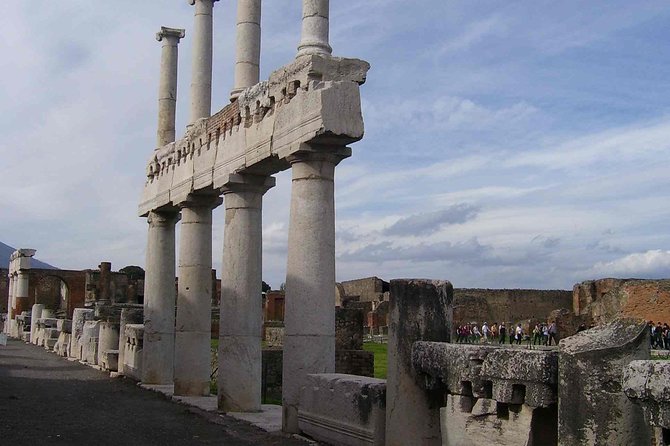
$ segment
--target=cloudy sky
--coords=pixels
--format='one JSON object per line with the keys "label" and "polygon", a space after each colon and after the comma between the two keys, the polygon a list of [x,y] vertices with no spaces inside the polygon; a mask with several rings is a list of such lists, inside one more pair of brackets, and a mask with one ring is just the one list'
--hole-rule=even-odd
{"label": "cloudy sky", "polygon": [[[362,91],[366,136],[352,147],[354,155],[338,166],[336,184],[338,281],[373,275],[384,278],[419,277],[449,279],[457,287],[571,288],[578,281],[602,277],[670,277],[670,10],[666,1],[570,1],[332,0],[331,5],[331,41],[335,55],[365,59],[373,65]],[[114,269],[145,262],[146,222],[136,212],[147,160],[154,149],[160,45],[153,37],[161,25],[187,28],[180,50],[177,129],[182,133],[188,117],[192,9],[185,0],[3,0],[2,9],[0,108],[0,204],[0,241],[16,247],[36,248],[40,259],[65,269],[95,268],[102,260],[112,261]],[[264,0],[261,77],[293,59],[300,32],[300,0]],[[264,217],[264,279],[276,288],[284,280],[291,173],[277,174],[277,186],[266,194]],[[213,110],[224,107],[232,84],[235,1],[225,0],[215,5],[215,52]],[[222,208],[215,210],[213,267],[220,269],[223,234]]]}

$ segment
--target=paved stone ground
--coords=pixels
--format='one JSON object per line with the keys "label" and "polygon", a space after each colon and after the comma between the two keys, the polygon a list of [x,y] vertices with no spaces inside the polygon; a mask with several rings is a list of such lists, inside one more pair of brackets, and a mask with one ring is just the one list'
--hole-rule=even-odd
{"label": "paved stone ground", "polygon": [[274,434],[269,434],[251,425],[231,418],[185,406],[171,401],[161,394],[139,388],[133,381],[121,378],[111,379],[108,374],[57,356],[40,347],[9,339],[7,346],[0,346],[0,444],[149,446],[194,445],[259,446],[272,445],[307,446],[307,442]]}

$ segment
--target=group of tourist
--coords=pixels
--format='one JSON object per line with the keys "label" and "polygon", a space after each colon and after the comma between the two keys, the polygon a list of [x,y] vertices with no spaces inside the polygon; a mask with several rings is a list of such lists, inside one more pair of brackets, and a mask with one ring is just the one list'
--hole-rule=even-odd
{"label": "group of tourist", "polygon": [[509,330],[503,321],[499,324],[495,323],[489,326],[486,321],[481,327],[476,323],[463,324],[457,327],[456,332],[456,342],[476,344],[483,343],[488,344],[494,342],[501,344],[508,342],[511,344],[516,343],[518,346],[523,341],[533,345],[548,345],[557,344],[557,328],[555,322],[553,321],[549,323],[537,323],[530,333],[525,333],[521,324],[517,324],[516,327],[512,326]]}
{"label": "group of tourist", "polygon": [[650,335],[650,341],[652,349],[663,349],[670,350],[670,328],[667,323],[662,324],[659,321],[655,326],[653,321],[648,321],[648,327]]}

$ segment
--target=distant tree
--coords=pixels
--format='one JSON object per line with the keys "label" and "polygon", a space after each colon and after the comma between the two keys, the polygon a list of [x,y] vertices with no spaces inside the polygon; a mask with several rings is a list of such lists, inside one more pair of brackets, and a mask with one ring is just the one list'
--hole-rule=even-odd
{"label": "distant tree", "polygon": [[129,265],[119,270],[119,272],[124,273],[129,276],[130,279],[135,280],[140,279],[144,279],[145,275],[145,271],[141,267],[133,265]]}
{"label": "distant tree", "polygon": [[264,281],[262,281],[262,292],[267,292],[271,290],[272,289],[270,285]]}

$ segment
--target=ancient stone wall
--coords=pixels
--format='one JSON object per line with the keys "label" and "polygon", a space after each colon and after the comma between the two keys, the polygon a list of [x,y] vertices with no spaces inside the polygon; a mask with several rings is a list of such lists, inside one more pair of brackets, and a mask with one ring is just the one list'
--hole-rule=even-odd
{"label": "ancient stone wall", "polygon": [[378,277],[371,277],[367,278],[341,282],[341,285],[344,289],[345,296],[358,296],[360,302],[382,301],[384,297],[384,292],[387,292],[389,288],[389,284]]}
{"label": "ancient stone wall", "polygon": [[370,377],[374,377],[374,353],[363,350],[336,350],[335,355],[335,372],[345,374]]}
{"label": "ancient stone wall", "polygon": [[476,322],[480,324],[486,321],[490,324],[504,322],[508,323],[527,322],[546,321],[550,312],[554,310],[563,308],[568,309],[572,308],[573,293],[565,290],[498,289],[477,289],[455,288],[454,293],[454,324],[457,326],[465,323]]}
{"label": "ancient stone wall", "polygon": [[573,310],[575,314],[590,317],[596,325],[610,322],[619,317],[626,317],[670,323],[670,279],[656,280],[628,279],[618,279],[606,278],[597,280],[587,281],[575,285],[573,289]]}
{"label": "ancient stone wall", "polygon": [[363,346],[363,336],[364,314],[361,309],[336,308],[336,327],[335,332],[336,350],[362,350]]}

